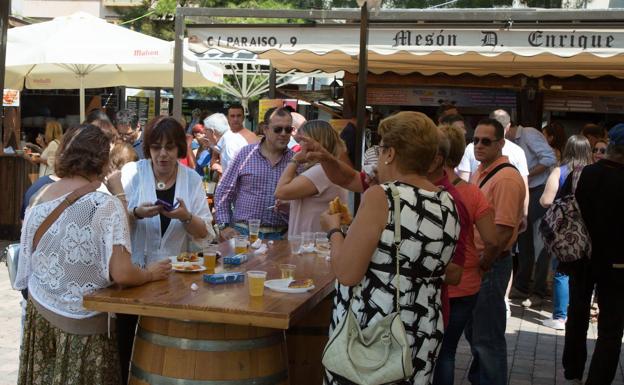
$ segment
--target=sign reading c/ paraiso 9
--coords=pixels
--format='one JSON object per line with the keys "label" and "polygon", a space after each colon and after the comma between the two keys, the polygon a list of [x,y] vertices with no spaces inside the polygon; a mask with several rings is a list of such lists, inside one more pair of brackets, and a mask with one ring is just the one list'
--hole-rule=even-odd
{"label": "sign reading c/ paraiso 9", "polygon": [[[384,54],[392,53],[398,50],[411,51],[443,50],[450,53],[472,51],[487,54],[495,54],[508,51],[517,51],[528,56],[543,53],[552,53],[565,56],[586,52],[607,56],[620,53],[624,48],[624,29],[596,30],[564,29],[479,29],[438,29],[400,28],[374,25],[369,30],[369,49]],[[359,48],[359,28],[355,26],[335,26],[261,27],[231,28],[205,26],[198,27],[188,26],[189,36],[189,48],[194,51],[205,51],[212,48],[227,50],[244,50],[260,53],[273,49],[288,53],[304,50],[309,50],[316,53],[324,53],[337,50],[356,55]]]}

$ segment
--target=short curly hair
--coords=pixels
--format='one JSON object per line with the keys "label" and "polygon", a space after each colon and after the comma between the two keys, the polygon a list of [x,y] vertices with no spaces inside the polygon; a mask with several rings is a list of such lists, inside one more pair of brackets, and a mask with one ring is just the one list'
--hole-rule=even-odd
{"label": "short curly hair", "polygon": [[109,169],[109,157],[111,140],[109,136],[98,127],[90,124],[85,124],[69,129],[62,139],[55,162],[55,174],[60,178],[78,176],[88,177],[93,176],[101,177],[107,174]]}
{"label": "short curly hair", "polygon": [[187,154],[187,145],[186,134],[183,125],[177,120],[171,117],[165,116],[160,116],[154,118],[147,123],[144,132],[143,150],[145,159],[151,159],[151,152],[150,147],[155,144],[160,144],[163,138],[170,142],[175,144],[178,150],[178,154],[177,156],[179,159],[186,158]]}
{"label": "short curly hair", "polygon": [[440,140],[440,136],[437,127],[432,120],[423,113],[411,111],[403,111],[389,117],[381,121],[379,125],[378,131],[385,147],[393,147],[396,152],[396,156],[400,170],[404,172],[415,172],[420,175],[426,174],[437,153]]}
{"label": "short curly hair", "polygon": [[446,165],[452,168],[457,167],[460,163],[463,157],[465,151],[466,145],[465,137],[461,129],[455,126],[447,124],[442,124],[444,125],[439,126],[440,131],[445,134],[448,139],[450,146],[447,158],[446,159]]}

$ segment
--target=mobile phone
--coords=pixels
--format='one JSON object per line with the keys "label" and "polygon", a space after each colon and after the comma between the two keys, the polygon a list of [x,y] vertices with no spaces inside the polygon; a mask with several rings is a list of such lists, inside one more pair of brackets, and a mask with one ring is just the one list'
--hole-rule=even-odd
{"label": "mobile phone", "polygon": [[179,207],[179,202],[176,202],[176,203],[172,205],[172,204],[166,201],[159,199],[153,204],[162,206],[164,210],[169,211],[171,211]]}

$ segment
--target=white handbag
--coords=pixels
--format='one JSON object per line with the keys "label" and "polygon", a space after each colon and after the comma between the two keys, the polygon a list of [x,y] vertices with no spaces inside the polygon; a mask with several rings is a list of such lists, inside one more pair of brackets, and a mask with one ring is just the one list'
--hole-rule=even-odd
{"label": "white handbag", "polygon": [[396,260],[396,284],[395,311],[374,324],[362,330],[359,325],[357,318],[351,309],[353,298],[352,294],[347,313],[334,330],[323,352],[322,363],[329,372],[345,378],[354,383],[361,385],[377,385],[395,382],[409,377],[413,374],[412,353],[403,323],[400,318],[399,300],[400,294],[399,281],[399,261],[398,252],[401,240],[400,205],[400,199],[398,190],[394,184],[390,184],[394,203],[394,242],[392,250],[392,254]]}
{"label": "white handbag", "polygon": [[6,247],[4,252],[6,260],[5,261],[8,269],[10,284],[14,289],[14,284],[17,272],[19,258],[20,244],[10,244]]}

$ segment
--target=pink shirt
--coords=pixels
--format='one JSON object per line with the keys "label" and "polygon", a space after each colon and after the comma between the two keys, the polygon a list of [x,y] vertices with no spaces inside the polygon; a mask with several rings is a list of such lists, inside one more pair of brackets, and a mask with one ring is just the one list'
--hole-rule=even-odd
{"label": "pink shirt", "polygon": [[320,164],[316,164],[299,175],[308,179],[316,188],[318,193],[312,196],[300,199],[290,201],[290,208],[288,236],[298,235],[304,232],[322,232],[319,219],[320,214],[327,210],[329,202],[338,196],[344,202],[348,201],[348,191],[332,183],[327,177]]}

